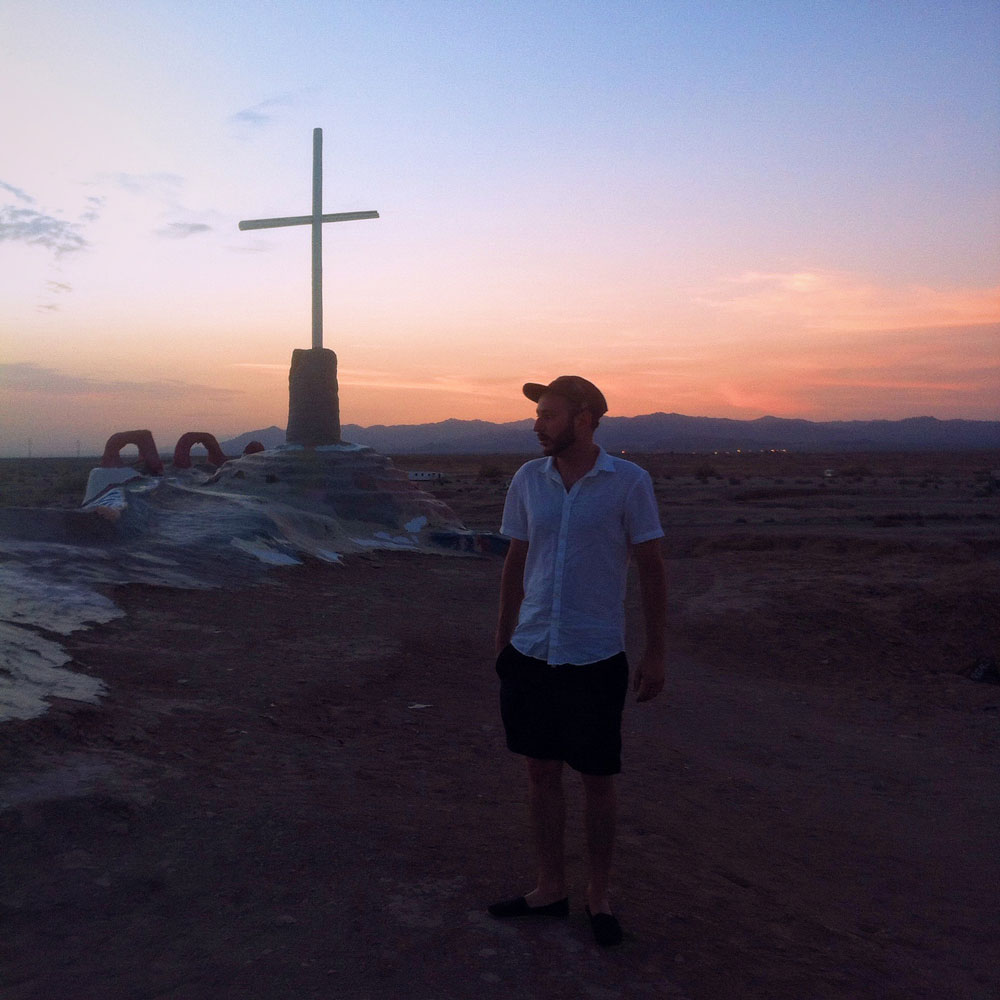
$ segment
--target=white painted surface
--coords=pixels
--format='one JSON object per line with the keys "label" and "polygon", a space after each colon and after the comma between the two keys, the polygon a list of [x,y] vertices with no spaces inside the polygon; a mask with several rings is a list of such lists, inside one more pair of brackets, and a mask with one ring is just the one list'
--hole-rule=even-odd
{"label": "white painted surface", "polygon": [[145,478],[133,468],[128,467],[110,468],[96,467],[90,472],[83,502],[86,505],[94,500],[110,487],[131,481]]}

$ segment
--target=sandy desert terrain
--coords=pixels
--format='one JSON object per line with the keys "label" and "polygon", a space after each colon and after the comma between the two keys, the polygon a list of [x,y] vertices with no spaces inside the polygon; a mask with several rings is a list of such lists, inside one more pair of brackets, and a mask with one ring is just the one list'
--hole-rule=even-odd
{"label": "sandy desert terrain", "polygon": [[[129,585],[110,594],[127,616],[64,638],[76,670],[102,678],[110,693],[97,706],[61,701],[37,719],[0,724],[0,994],[7,1000],[65,997],[179,1000],[458,998],[758,998],[770,1000],[996,998],[1000,795],[1000,685],[969,679],[976,661],[1000,655],[1000,495],[990,477],[1000,453],[943,455],[635,455],[651,471],[661,507],[671,588],[671,664],[666,693],[653,703],[627,705],[615,905],[627,934],[623,946],[604,953],[594,946],[583,910],[579,789],[569,781],[570,920],[511,925],[489,919],[485,904],[530,888],[521,764],[503,749],[491,652],[500,558],[376,553],[273,571],[255,585],[200,592]],[[444,472],[446,481],[429,487],[472,527],[495,531],[514,457],[406,457],[398,465]],[[0,470],[0,504],[79,504],[69,459],[40,490],[38,470],[6,462]]]}

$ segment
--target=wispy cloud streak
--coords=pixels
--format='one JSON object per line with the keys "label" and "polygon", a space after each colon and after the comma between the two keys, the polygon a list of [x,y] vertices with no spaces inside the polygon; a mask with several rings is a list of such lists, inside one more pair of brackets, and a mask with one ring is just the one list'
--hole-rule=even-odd
{"label": "wispy cloud streak", "polygon": [[241,110],[230,116],[229,121],[232,124],[257,128],[263,128],[270,125],[277,117],[276,112],[296,105],[297,99],[293,93],[285,93],[265,100]]}
{"label": "wispy cloud streak", "polygon": [[0,188],[13,194],[18,200],[26,202],[33,205],[37,200],[22,190],[12,185],[2,181],[0,181]]}
{"label": "wispy cloud streak", "polygon": [[150,196],[171,204],[175,203],[184,184],[184,179],[178,175],[164,172],[145,174],[133,174],[121,172],[104,175],[103,179],[118,188],[132,194],[143,196]]}
{"label": "wispy cloud streak", "polygon": [[0,207],[0,242],[15,242],[43,247],[58,256],[86,249],[91,245],[83,235],[79,224],[62,220],[34,209],[6,205]]}
{"label": "wispy cloud streak", "polygon": [[213,227],[207,224],[201,223],[189,223],[175,222],[156,230],[157,235],[169,239],[182,239],[212,231]]}
{"label": "wispy cloud streak", "polygon": [[176,380],[161,380],[144,382],[125,380],[104,380],[68,374],[30,363],[0,364],[0,388],[17,392],[65,396],[115,396],[140,395],[147,399],[168,400],[195,395],[215,399],[228,399],[244,395],[243,391],[194,384]]}

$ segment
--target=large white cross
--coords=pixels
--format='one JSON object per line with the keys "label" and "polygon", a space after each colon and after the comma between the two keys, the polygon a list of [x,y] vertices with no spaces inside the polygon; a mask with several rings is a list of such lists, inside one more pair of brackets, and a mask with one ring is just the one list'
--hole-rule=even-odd
{"label": "large white cross", "polygon": [[306,216],[240,221],[239,230],[275,228],[302,225],[312,225],[312,348],[322,349],[323,314],[322,295],[322,223],[380,218],[377,211],[364,211],[326,214],[322,214],[322,128],[313,129],[312,215]]}

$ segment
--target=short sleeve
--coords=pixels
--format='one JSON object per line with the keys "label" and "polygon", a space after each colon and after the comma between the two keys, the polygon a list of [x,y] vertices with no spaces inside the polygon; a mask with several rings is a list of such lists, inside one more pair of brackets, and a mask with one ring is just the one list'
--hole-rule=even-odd
{"label": "short sleeve", "polygon": [[651,479],[648,472],[640,468],[635,482],[629,492],[625,513],[625,525],[629,543],[634,545],[664,536]]}
{"label": "short sleeve", "polygon": [[500,533],[506,537],[526,542],[529,538],[527,511],[525,499],[525,486],[524,467],[515,473],[507,492],[501,522]]}

